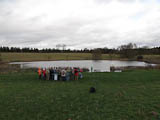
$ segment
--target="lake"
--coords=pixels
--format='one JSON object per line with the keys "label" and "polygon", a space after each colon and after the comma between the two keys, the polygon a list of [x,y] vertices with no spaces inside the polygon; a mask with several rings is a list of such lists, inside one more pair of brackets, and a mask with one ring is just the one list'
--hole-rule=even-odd
{"label": "lake", "polygon": [[99,71],[110,71],[110,66],[120,67],[127,66],[143,66],[152,65],[154,64],[149,64],[144,62],[134,61],[127,61],[111,60],[101,60],[97,61],[89,60],[71,60],[67,61],[43,61],[27,62],[13,62],[9,64],[20,64],[21,68],[36,68],[40,67],[44,68],[55,67],[73,67],[88,68],[90,70],[92,66],[94,70]]}

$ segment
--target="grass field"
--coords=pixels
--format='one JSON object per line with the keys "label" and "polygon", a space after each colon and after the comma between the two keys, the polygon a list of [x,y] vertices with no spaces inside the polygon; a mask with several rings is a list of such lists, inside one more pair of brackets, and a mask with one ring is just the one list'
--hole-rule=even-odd
{"label": "grass field", "polygon": [[[7,62],[12,62],[33,61],[41,61],[56,60],[91,60],[92,58],[92,54],[90,53],[1,53],[2,59],[2,61]],[[102,59],[117,59],[120,57],[117,55],[113,55],[103,54],[102,57]]]}
{"label": "grass field", "polygon": [[[84,78],[78,81],[60,82],[62,81],[48,81],[38,80],[36,73],[32,72],[25,72],[2,74],[0,76],[0,120],[160,120],[159,112],[160,114],[160,71],[156,70],[137,70],[135,71],[130,71],[119,73],[84,73]],[[96,93],[90,94],[89,89],[92,85],[97,89]]]}
{"label": "grass field", "polygon": [[[60,60],[92,60],[92,54],[90,53],[1,53],[1,58],[3,62],[19,62],[36,61],[43,61]],[[160,55],[144,55],[144,61],[147,61],[148,62],[160,64]],[[127,59],[121,58],[119,55],[113,54],[102,54],[102,60],[129,60]],[[132,60],[136,60],[136,58],[135,58]]]}

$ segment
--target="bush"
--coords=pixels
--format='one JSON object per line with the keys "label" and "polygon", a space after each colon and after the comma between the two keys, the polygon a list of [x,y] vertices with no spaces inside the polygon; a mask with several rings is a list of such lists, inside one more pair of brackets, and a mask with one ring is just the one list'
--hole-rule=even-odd
{"label": "bush", "polygon": [[137,56],[137,60],[143,60],[143,56],[141,55],[139,56]]}

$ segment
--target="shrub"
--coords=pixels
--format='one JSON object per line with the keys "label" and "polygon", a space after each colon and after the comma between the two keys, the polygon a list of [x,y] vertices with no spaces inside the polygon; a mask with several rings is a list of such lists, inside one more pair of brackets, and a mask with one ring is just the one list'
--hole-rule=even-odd
{"label": "shrub", "polygon": [[143,60],[143,56],[142,55],[138,55],[140,56],[137,56],[137,60]]}

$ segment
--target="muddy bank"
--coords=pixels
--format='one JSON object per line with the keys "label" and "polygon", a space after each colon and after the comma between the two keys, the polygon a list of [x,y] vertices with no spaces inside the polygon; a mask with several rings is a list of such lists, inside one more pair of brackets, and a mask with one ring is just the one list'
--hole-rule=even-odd
{"label": "muddy bank", "polygon": [[15,64],[11,64],[4,62],[0,62],[0,74],[11,73],[15,73],[24,71],[23,72],[31,71],[36,72],[37,70],[38,69],[32,68],[23,69],[19,66],[21,65]]}
{"label": "muddy bank", "polygon": [[16,72],[20,71],[20,65],[11,65],[7,63],[3,62],[1,62],[0,65],[0,73],[2,74],[3,73],[7,73]]}

